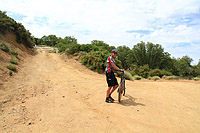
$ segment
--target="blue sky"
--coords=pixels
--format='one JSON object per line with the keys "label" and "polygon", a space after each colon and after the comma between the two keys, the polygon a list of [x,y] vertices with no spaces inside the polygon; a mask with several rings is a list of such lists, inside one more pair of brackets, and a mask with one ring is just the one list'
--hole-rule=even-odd
{"label": "blue sky", "polygon": [[164,47],[165,51],[170,53],[173,57],[178,58],[187,55],[194,59],[193,60],[192,64],[197,64],[200,58],[200,0],[0,0],[0,3],[5,3],[0,5],[0,10],[7,11],[7,14],[18,22],[22,23],[35,37],[41,37],[44,35],[54,34],[60,37],[73,36],[78,39],[79,44],[89,43],[93,40],[101,40],[111,45],[116,46],[125,45],[131,48],[140,41],[149,42],[160,44]]}

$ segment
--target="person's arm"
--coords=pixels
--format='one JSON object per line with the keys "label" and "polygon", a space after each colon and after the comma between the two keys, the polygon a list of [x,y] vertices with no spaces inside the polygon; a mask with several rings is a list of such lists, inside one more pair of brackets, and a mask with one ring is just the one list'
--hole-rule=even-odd
{"label": "person's arm", "polygon": [[110,58],[109,56],[108,60],[111,65],[115,70],[123,72],[124,70],[123,69],[119,69],[113,62],[112,63]]}
{"label": "person's arm", "polygon": [[115,70],[120,71],[122,70],[120,69],[112,62],[111,63],[112,66]]}

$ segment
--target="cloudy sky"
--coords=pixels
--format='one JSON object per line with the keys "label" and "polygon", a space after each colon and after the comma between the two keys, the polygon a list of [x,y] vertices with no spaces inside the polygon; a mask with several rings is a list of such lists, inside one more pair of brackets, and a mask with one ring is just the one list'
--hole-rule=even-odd
{"label": "cloudy sky", "polygon": [[156,44],[160,44],[164,47],[165,51],[170,53],[175,58],[181,57],[187,55],[194,60],[192,64],[197,64],[200,58],[200,0],[0,0],[0,10],[8,12],[6,14],[24,25],[26,29],[30,31],[32,35],[39,38],[45,35],[53,34],[59,37],[74,36],[80,44],[89,43],[93,40],[101,40],[110,45],[117,46],[125,45],[131,48],[140,41],[149,42]]}

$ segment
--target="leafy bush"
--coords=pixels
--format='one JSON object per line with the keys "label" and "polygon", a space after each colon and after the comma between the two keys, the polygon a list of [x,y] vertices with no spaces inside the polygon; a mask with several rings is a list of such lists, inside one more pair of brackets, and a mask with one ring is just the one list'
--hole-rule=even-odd
{"label": "leafy bush", "polygon": [[160,79],[160,77],[158,76],[152,76],[154,77],[149,77],[149,80],[155,80],[155,81]]}
{"label": "leafy bush", "polygon": [[6,31],[13,32],[16,36],[16,40],[18,43],[22,43],[26,46],[30,48],[32,48],[34,44],[33,43],[33,37],[31,37],[31,33],[27,30],[25,28],[21,23],[18,23],[13,19],[6,15],[6,12],[4,12],[0,11],[0,19],[1,17],[0,26],[0,31],[3,35],[4,33],[5,35]]}
{"label": "leafy bush", "polygon": [[15,56],[19,55],[18,54],[18,51],[16,50],[11,50],[11,54]]}
{"label": "leafy bush", "polygon": [[137,75],[141,76],[145,78],[149,77],[149,72],[150,70],[148,65],[143,65],[145,66],[139,66],[141,67],[136,66],[132,66],[134,67],[132,71],[131,72],[132,75]]}
{"label": "leafy bush", "polygon": [[132,77],[136,80],[141,80],[143,77],[136,75],[135,75]]}
{"label": "leafy bush", "polygon": [[12,71],[16,72],[16,67],[12,65],[8,65],[7,68]]}
{"label": "leafy bush", "polygon": [[79,55],[79,53],[75,53],[72,55],[77,56]]}
{"label": "leafy bush", "polygon": [[12,76],[12,71],[9,71],[9,75]]}
{"label": "leafy bush", "polygon": [[178,80],[180,78],[177,76],[167,76],[165,75],[161,78],[169,80]]}
{"label": "leafy bush", "polygon": [[57,49],[58,47],[58,52],[62,52],[66,50],[67,47],[68,49],[68,45],[63,43],[59,43],[57,44],[56,45]]}
{"label": "leafy bush", "polygon": [[150,77],[158,76],[161,77],[162,76],[161,72],[162,73],[160,69],[154,69],[150,71],[149,74]]}
{"label": "leafy bush", "polygon": [[9,52],[9,48],[7,44],[3,42],[0,42],[0,49],[4,51],[5,52]]}
{"label": "leafy bush", "polygon": [[125,71],[124,74],[125,79],[131,80],[135,80],[134,79],[131,74],[132,73],[130,73],[127,71]]}
{"label": "leafy bush", "polygon": [[193,80],[198,81],[200,80],[200,77],[194,77]]}
{"label": "leafy bush", "polygon": [[[92,51],[88,53],[84,56],[81,57],[81,60],[82,64],[89,68],[89,69],[94,70],[100,73],[103,73],[105,71],[106,65],[106,61],[108,57],[109,55],[110,57],[110,53],[106,50],[102,51]],[[120,67],[121,69],[121,62],[117,59],[115,59],[116,65]]]}
{"label": "leafy bush", "polygon": [[50,50],[49,53],[56,53],[56,49],[52,50]]}
{"label": "leafy bush", "polygon": [[11,56],[11,58],[10,62],[13,64],[14,64],[18,65],[17,58],[15,56]]}
{"label": "leafy bush", "polygon": [[106,64],[106,60],[109,55],[109,52],[105,51],[92,51],[90,52],[81,58],[81,61],[83,65],[87,65],[85,66],[89,68],[89,69],[99,71],[97,72],[101,73],[105,71]]}
{"label": "leafy bush", "polygon": [[66,54],[71,55],[80,51],[80,44],[73,44],[69,46],[66,50]]}

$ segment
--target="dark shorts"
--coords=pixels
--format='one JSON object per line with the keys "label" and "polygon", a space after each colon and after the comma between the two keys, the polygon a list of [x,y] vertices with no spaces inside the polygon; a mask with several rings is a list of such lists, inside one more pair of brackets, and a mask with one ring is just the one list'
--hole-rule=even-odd
{"label": "dark shorts", "polygon": [[118,83],[116,78],[114,74],[114,72],[107,73],[106,71],[106,78],[108,86],[108,87],[118,85]]}

